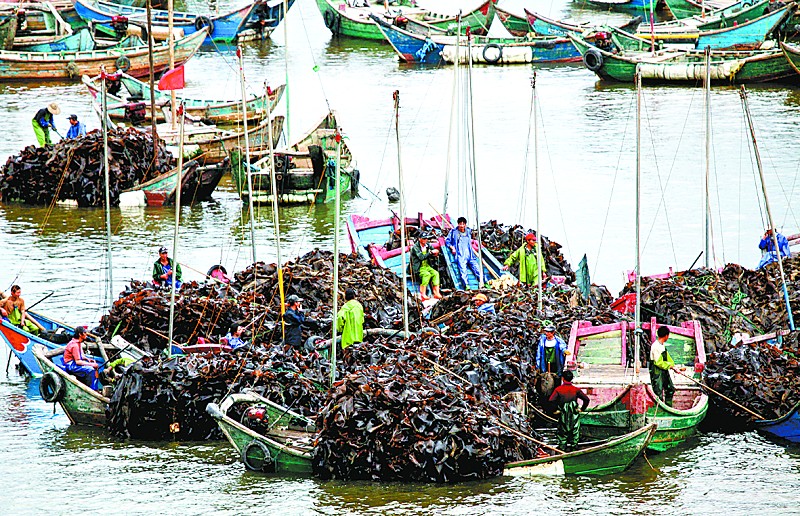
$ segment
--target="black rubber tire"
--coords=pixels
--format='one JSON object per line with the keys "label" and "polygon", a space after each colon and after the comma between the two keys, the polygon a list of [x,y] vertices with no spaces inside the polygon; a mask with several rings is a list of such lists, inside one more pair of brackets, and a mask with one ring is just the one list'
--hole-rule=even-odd
{"label": "black rubber tire", "polygon": [[335,20],[336,14],[329,10],[326,10],[323,16],[324,20],[325,26],[332,31],[333,31],[335,24]]}
{"label": "black rubber tire", "polygon": [[45,401],[49,403],[55,403],[60,401],[63,399],[65,391],[65,385],[63,379],[56,373],[51,371],[44,374],[40,380],[39,391],[42,398]]}
{"label": "black rubber tire", "polygon": [[[502,59],[503,51],[502,47],[500,45],[492,43],[488,43],[490,44],[485,45],[483,49],[482,56],[486,63],[491,64],[496,64]],[[498,50],[497,57],[493,59],[489,59],[487,56],[487,50],[492,49],[490,48],[494,48]]]}
{"label": "black rubber tire", "polygon": [[115,60],[115,65],[118,71],[126,72],[130,69],[131,63],[128,57],[123,55],[123,56],[118,57],[116,61]]}
{"label": "black rubber tire", "polygon": [[209,27],[208,36],[211,36],[214,30],[214,24],[212,20],[207,16],[201,16],[196,17],[194,24],[195,30],[200,31],[204,27]]}
{"label": "black rubber tire", "polygon": [[590,71],[597,72],[602,68],[604,62],[602,53],[598,50],[594,48],[591,48],[584,54],[583,59],[584,64]]}
{"label": "black rubber tire", "polygon": [[[262,472],[273,472],[275,468],[275,464],[268,448],[258,440],[254,439],[242,449],[241,458],[246,468],[251,471]],[[256,459],[257,462],[253,462],[253,458],[248,454],[255,450],[263,455],[263,459]]]}

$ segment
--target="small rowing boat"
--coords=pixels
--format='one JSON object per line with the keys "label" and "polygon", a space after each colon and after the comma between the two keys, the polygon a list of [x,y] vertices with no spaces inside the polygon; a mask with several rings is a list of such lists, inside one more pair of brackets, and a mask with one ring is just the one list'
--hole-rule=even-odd
{"label": "small rowing boat", "polygon": [[546,457],[508,463],[504,469],[504,476],[541,476],[606,475],[619,473],[627,469],[633,462],[645,449],[655,434],[657,426],[654,422],[630,433],[598,443],[591,443],[580,445],[578,450],[562,454],[556,454]]}
{"label": "small rowing boat", "polygon": [[225,436],[236,451],[240,460],[248,470],[269,473],[310,475],[312,471],[312,456],[313,442],[316,431],[315,423],[309,418],[268,400],[251,391],[227,395],[219,405],[212,403],[208,404],[206,410],[216,421]]}

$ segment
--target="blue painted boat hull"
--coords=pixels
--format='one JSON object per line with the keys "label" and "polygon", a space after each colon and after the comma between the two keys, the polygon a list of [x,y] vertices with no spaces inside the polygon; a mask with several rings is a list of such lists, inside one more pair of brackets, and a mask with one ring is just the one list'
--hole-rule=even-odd
{"label": "blue painted boat hull", "polygon": [[[0,339],[5,343],[20,362],[24,370],[33,377],[38,377],[42,375],[42,371],[32,352],[33,344],[41,344],[49,350],[60,348],[65,344],[56,344],[29,333],[11,324],[5,319],[0,321]],[[48,331],[54,331],[61,328],[71,336],[75,329],[36,313],[28,312],[29,315],[33,317]],[[91,357],[102,365],[103,360],[99,357]]]}
{"label": "blue painted boat hull", "polygon": [[712,49],[741,48],[756,48],[784,21],[789,14],[787,7],[738,26],[700,33],[697,43],[696,49],[704,49],[707,45]]}
{"label": "blue painted boat hull", "polygon": [[[223,15],[214,17],[205,16],[213,24],[213,30],[206,39],[206,43],[217,41],[227,42],[236,40],[244,30],[260,28],[264,35],[268,35],[278,24],[284,16],[282,3],[271,6],[264,2],[258,1],[253,4]],[[91,0],[75,0],[75,10],[81,18],[103,26],[112,30],[110,23],[113,16],[126,16],[132,24],[146,21],[146,9],[126,6],[101,1],[92,6]],[[174,13],[174,27],[182,30],[186,36],[196,32],[204,26],[198,22],[202,15],[186,13]],[[152,26],[163,27],[168,27],[168,12],[161,10],[152,10]],[[293,4],[295,0],[288,0],[287,11]]]}
{"label": "blue painted boat hull", "polygon": [[373,21],[375,21],[379,29],[398,55],[402,61],[409,63],[426,64],[438,65],[442,62],[441,53],[443,46],[433,41],[430,37],[412,33],[390,24],[373,15]]}
{"label": "blue painted boat hull", "polygon": [[756,426],[759,431],[777,437],[787,440],[794,443],[800,443],[800,402],[798,402],[787,414],[780,418],[774,420],[756,421]]}

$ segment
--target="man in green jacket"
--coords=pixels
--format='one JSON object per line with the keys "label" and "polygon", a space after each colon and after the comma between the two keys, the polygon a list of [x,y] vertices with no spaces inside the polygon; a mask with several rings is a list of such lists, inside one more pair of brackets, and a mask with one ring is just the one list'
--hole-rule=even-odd
{"label": "man in green jacket", "polygon": [[[536,238],[534,234],[530,233],[525,236],[525,243],[508,257],[504,263],[503,270],[508,270],[510,265],[519,262],[519,278],[520,282],[531,285],[538,284],[540,271],[538,262],[541,261],[541,257],[536,248]],[[542,274],[546,271],[542,262]]]}
{"label": "man in green jacket", "polygon": [[354,290],[349,288],[345,293],[345,303],[338,312],[336,316],[336,327],[337,331],[341,332],[341,348],[344,349],[353,344],[363,341],[364,312],[363,307],[359,301],[355,299],[356,295]]}
{"label": "man in green jacket", "polygon": [[665,347],[666,342],[669,338],[670,332],[669,328],[665,326],[660,326],[657,331],[657,339],[651,346],[649,370],[650,374],[651,385],[656,396],[661,399],[669,406],[673,406],[673,397],[675,390],[670,374],[670,369],[675,369],[675,364]]}

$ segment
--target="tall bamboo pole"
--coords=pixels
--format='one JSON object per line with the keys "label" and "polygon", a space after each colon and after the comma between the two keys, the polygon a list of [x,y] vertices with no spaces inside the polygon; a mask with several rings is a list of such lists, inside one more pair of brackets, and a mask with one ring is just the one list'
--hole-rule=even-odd
{"label": "tall bamboo pole", "polygon": [[400,193],[400,207],[401,252],[402,276],[403,319],[405,335],[408,336],[409,329],[408,316],[408,291],[407,278],[406,237],[404,188],[399,129],[399,90],[395,90],[393,95],[395,115],[395,125],[397,149],[398,172],[399,178],[398,182]]}

